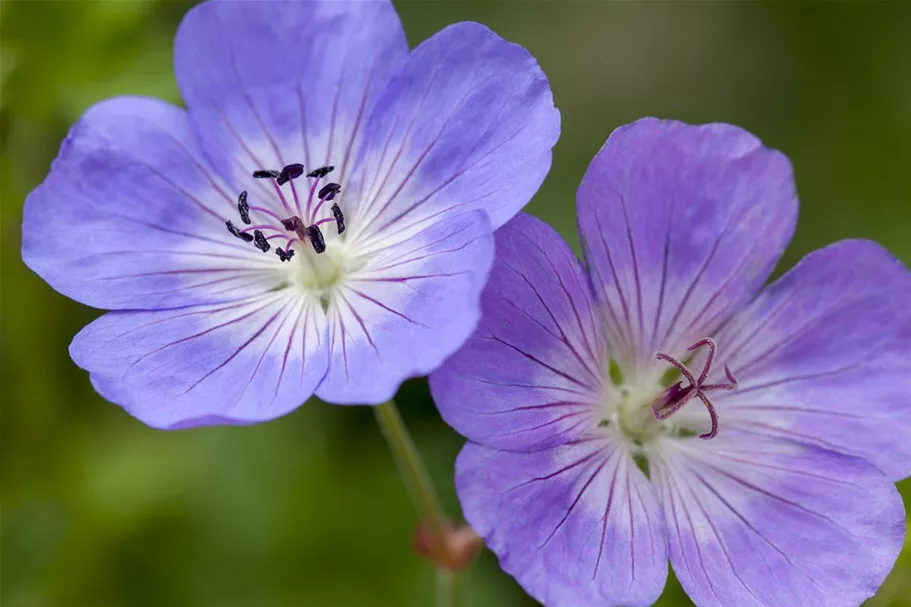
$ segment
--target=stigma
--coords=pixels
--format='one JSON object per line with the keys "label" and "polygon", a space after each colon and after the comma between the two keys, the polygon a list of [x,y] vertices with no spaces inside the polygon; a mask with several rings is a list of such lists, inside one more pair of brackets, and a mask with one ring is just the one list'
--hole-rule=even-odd
{"label": "stigma", "polygon": [[665,420],[681,409],[685,405],[695,398],[701,400],[709,413],[711,424],[710,431],[699,436],[702,440],[716,437],[718,430],[718,418],[714,407],[706,392],[721,390],[732,391],[737,389],[739,385],[738,381],[728,366],[723,367],[728,383],[710,384],[706,383],[715,359],[717,345],[713,339],[706,337],[689,346],[688,351],[693,351],[703,346],[709,346],[708,354],[703,368],[697,378],[682,362],[663,352],[658,352],[654,355],[660,360],[667,362],[677,369],[687,381],[687,386],[681,380],[667,388],[652,404],[653,415],[658,420]]}
{"label": "stigma", "polygon": [[[304,164],[295,163],[286,166],[280,170],[260,169],[252,173],[252,178],[270,181],[284,212],[278,213],[271,209],[249,204],[247,191],[240,192],[237,203],[237,210],[241,223],[247,227],[239,228],[231,220],[225,221],[229,233],[265,253],[273,248],[269,240],[284,239],[283,245],[275,247],[275,252],[281,262],[290,261],[294,254],[293,244],[310,245],[316,254],[322,254],[327,249],[322,226],[334,223],[337,234],[341,235],[346,229],[345,215],[338,203],[331,204],[329,216],[321,217],[324,204],[333,201],[342,189],[339,183],[329,182],[320,187],[320,182],[335,169],[330,165],[315,168],[306,174],[306,178],[311,180],[306,198],[299,195],[294,182],[305,174]],[[290,198],[281,187],[290,184]]]}

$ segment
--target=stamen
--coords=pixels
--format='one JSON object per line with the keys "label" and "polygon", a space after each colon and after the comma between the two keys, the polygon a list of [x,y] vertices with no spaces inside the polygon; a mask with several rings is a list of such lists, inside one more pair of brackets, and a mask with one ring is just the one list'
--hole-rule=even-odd
{"label": "stamen", "polygon": [[320,254],[324,252],[326,248],[324,239],[319,227],[315,225],[311,225],[306,228],[305,233],[316,253]]}
{"label": "stamen", "polygon": [[296,211],[298,216],[303,216],[303,211],[301,203],[293,178],[290,182],[291,188]]}
{"label": "stamen", "polygon": [[271,246],[266,239],[261,231],[257,229],[258,230],[254,230],[254,245],[259,249],[264,252],[268,252],[270,250]]}
{"label": "stamen", "polygon": [[710,348],[703,368],[697,379],[683,363],[668,354],[661,352],[655,354],[656,358],[667,362],[679,370],[690,385],[683,387],[682,382],[677,382],[666,390],[652,405],[653,413],[656,419],[661,420],[666,419],[675,413],[693,398],[699,398],[705,406],[710,416],[711,422],[711,430],[707,433],[700,435],[701,439],[711,439],[717,435],[718,420],[715,408],[705,393],[712,390],[737,390],[739,383],[727,364],[724,368],[729,384],[704,384],[711,371],[715,358],[717,346],[713,339],[706,337],[689,346],[688,351],[692,351],[706,345]]}
{"label": "stamen", "polygon": [[283,168],[277,178],[278,185],[281,185],[299,177],[304,173],[304,165],[299,163],[295,163],[286,166]]}
{"label": "stamen", "polygon": [[[252,242],[257,249],[268,253],[273,247],[269,241],[280,238],[288,239],[282,247],[275,247],[277,255],[282,262],[291,260],[294,254],[291,244],[298,242],[308,241],[318,255],[326,251],[326,243],[319,225],[334,221],[339,235],[346,231],[345,218],[338,204],[332,204],[332,217],[318,220],[316,213],[326,201],[332,201],[342,189],[340,183],[329,183],[320,187],[319,181],[335,169],[330,165],[319,167],[307,174],[313,181],[309,189],[306,214],[302,212],[301,203],[294,181],[305,173],[304,165],[299,162],[285,165],[280,171],[272,169],[261,169],[251,172],[255,179],[269,179],[284,209],[284,215],[265,207],[249,205],[247,191],[243,191],[238,195],[237,208],[240,219],[246,227],[240,229],[231,221],[226,221],[226,227],[232,235],[247,242]],[[281,186],[290,182],[296,210],[292,210]],[[256,225],[251,210],[269,216],[275,223],[259,221]],[[318,189],[318,202],[313,214],[309,213]]]}
{"label": "stamen", "polygon": [[337,183],[329,183],[321,188],[318,193],[319,198],[329,201],[333,200],[337,194],[341,189],[341,185]]}
{"label": "stamen", "polygon": [[[307,176],[314,178],[308,193],[306,209],[306,216],[309,222],[313,222],[315,218],[315,211],[311,212],[311,209],[315,194],[321,178],[327,174],[332,167],[322,167],[310,172]],[[318,203],[317,208],[318,209],[320,205]]]}
{"label": "stamen", "polygon": [[[314,207],[312,211],[309,215],[309,221],[314,222],[317,216],[319,211],[325,202],[334,198],[340,189],[341,189],[339,185],[338,189],[332,189],[327,192],[331,195],[328,197],[323,197],[323,191],[327,188],[320,189],[320,198],[318,204]],[[329,187],[329,185],[338,185],[336,184],[329,184],[325,187]]]}
{"label": "stamen", "polygon": [[239,214],[243,223],[248,225],[252,223],[249,215],[249,207],[247,201],[247,191],[242,191],[238,199],[238,208]]}
{"label": "stamen", "polygon": [[228,220],[226,223],[227,228],[230,233],[236,237],[241,239],[246,242],[250,242],[254,240],[254,237],[248,233],[240,231],[233,223],[232,221]]}
{"label": "stamen", "polygon": [[287,252],[281,247],[276,247],[276,253],[280,259],[281,262],[290,261],[294,254],[294,250],[289,249]]}
{"label": "stamen", "polygon": [[331,210],[336,221],[337,225],[337,230],[338,234],[342,234],[346,229],[344,216],[338,204],[337,203],[332,205]]}
{"label": "stamen", "polygon": [[281,222],[284,228],[289,231],[296,231],[302,227],[303,227],[303,222],[298,216],[293,216],[286,219],[282,219]]}
{"label": "stamen", "polygon": [[275,191],[285,210],[288,215],[293,215],[294,213],[290,207],[282,191],[278,180],[274,178],[271,182]]}
{"label": "stamen", "polygon": [[334,170],[334,166],[326,166],[320,167],[309,172],[307,176],[313,178],[320,178],[324,177]]}

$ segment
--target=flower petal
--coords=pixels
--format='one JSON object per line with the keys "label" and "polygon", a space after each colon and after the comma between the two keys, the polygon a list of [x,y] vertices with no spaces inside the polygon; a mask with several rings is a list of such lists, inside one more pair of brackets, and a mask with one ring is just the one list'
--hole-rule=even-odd
{"label": "flower petal", "polygon": [[568,246],[550,226],[522,212],[495,233],[496,255],[490,277],[482,296],[482,321],[466,345],[429,377],[433,397],[444,419],[463,435],[480,444],[504,449],[529,450],[560,444],[596,427],[607,400],[604,380],[607,370],[603,332],[592,308],[593,298],[584,271]]}
{"label": "flower petal", "polygon": [[796,218],[797,202],[789,161],[781,154],[763,147],[759,140],[735,126],[720,124],[690,126],[679,122],[644,119],[616,130],[589,166],[578,192],[579,225],[597,296],[603,301],[612,349],[626,370],[642,375],[664,372],[665,367],[654,360],[654,352],[661,350],[678,356],[695,340],[705,336],[743,306],[763,285],[792,235]]}
{"label": "flower petal", "polygon": [[316,393],[321,399],[338,404],[379,404],[391,398],[404,379],[427,374],[461,346],[474,329],[480,316],[480,296],[493,256],[493,240],[487,216],[478,210],[436,224],[407,240],[371,251],[361,251],[367,265],[346,278],[332,295],[328,305],[330,362],[328,374]]}
{"label": "flower petal", "polygon": [[468,442],[456,463],[456,487],[468,523],[484,538],[488,547],[499,557],[501,567],[515,578],[531,595],[549,607],[577,607],[581,605],[651,605],[661,593],[667,574],[667,546],[665,522],[654,490],[620,440],[591,439],[531,453],[500,451]]}
{"label": "flower petal", "polygon": [[90,108],[70,132],[46,180],[28,196],[24,210],[22,255],[25,263],[60,292],[83,303],[108,309],[174,307],[210,301],[223,301],[265,291],[282,281],[273,257],[266,258],[252,247],[228,234],[224,219],[237,217],[236,200],[206,166],[195,145],[186,112],[159,100],[125,97],[108,100]]}
{"label": "flower petal", "polygon": [[502,225],[529,201],[550,169],[551,149],[559,135],[559,113],[554,107],[548,81],[532,56],[524,48],[506,41],[477,23],[457,23],[441,31],[415,49],[383,93],[367,125],[364,145],[352,178],[352,195],[345,200],[351,210],[351,238],[370,240],[383,237],[391,230],[412,235],[445,215],[478,208],[488,212],[494,229]]}
{"label": "flower petal", "polygon": [[201,140],[222,174],[231,176],[239,189],[256,169],[277,169],[294,162],[304,163],[309,169],[325,165],[336,165],[334,177],[345,175],[356,154],[360,131],[379,92],[407,53],[407,43],[397,14],[389,2],[230,1],[200,3],[186,14],[175,38],[175,74]]}
{"label": "flower petal", "polygon": [[108,313],[84,328],[74,339],[69,351],[77,365],[91,372],[97,391],[152,427],[167,429],[216,424],[251,424],[284,415],[308,399],[326,372],[327,324],[318,300],[290,294],[287,290],[228,304],[196,306],[173,310]]}
{"label": "flower petal", "polygon": [[894,564],[903,543],[905,519],[901,498],[892,482],[866,461],[811,446],[765,437],[750,437],[735,432],[710,440],[665,440],[651,468],[668,523],[670,554],[674,571],[689,596],[698,606],[791,607],[795,605],[825,605],[829,607],[855,607],[874,594]]}
{"label": "flower petal", "polygon": [[720,362],[728,363],[740,381],[740,390],[718,396],[715,400],[722,423],[745,430],[782,436],[868,459],[896,481],[911,473],[911,272],[877,244],[867,241],[843,241],[808,255],[797,266],[764,291],[751,306],[735,317],[718,336]]}

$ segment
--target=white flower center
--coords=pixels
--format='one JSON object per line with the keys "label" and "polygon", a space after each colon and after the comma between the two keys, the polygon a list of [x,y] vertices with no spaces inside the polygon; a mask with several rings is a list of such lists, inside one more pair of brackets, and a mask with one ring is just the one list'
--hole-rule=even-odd
{"label": "white flower center", "polygon": [[650,389],[639,389],[634,391],[626,388],[620,390],[621,399],[617,406],[617,423],[622,432],[629,438],[637,442],[643,443],[655,438],[660,433],[665,425],[660,422],[655,418],[651,405],[663,389],[657,385]]}
{"label": "white flower center", "polygon": [[316,295],[326,306],[334,293],[347,277],[361,269],[365,264],[365,258],[354,255],[348,241],[332,233],[326,235],[326,251],[318,254],[310,246],[300,246],[291,262],[285,265],[289,274],[289,283],[309,295]]}

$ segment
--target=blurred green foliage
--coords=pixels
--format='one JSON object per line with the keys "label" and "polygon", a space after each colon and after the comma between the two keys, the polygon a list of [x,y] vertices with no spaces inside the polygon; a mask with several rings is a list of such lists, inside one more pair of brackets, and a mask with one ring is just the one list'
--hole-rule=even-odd
{"label": "blurred green foliage", "polygon": [[[21,210],[26,193],[42,180],[69,125],[93,102],[116,94],[146,94],[180,102],[171,67],[171,42],[187,1],[111,0],[107,1],[4,1],[0,6],[0,207],[2,258],[3,435],[2,440],[2,601],[5,607],[208,606],[428,606],[432,595],[432,573],[409,550],[414,515],[369,410],[310,403],[283,419],[251,428],[215,428],[166,433],[148,429],[93,393],[86,376],[69,361],[66,345],[79,328],[98,314],[54,292],[21,264],[19,253]],[[574,191],[588,163],[613,128],[646,114],[692,122],[725,121],[742,125],[787,154],[794,163],[802,202],[798,233],[782,265],[786,268],[811,249],[845,237],[874,237],[907,263],[911,261],[911,4],[618,3],[608,2],[404,2],[397,5],[413,45],[453,21],[478,20],[531,50],[550,78],[564,125],[552,172],[528,210],[553,224],[575,245]],[[451,512],[457,512],[451,467],[462,440],[439,420],[423,381],[412,381],[401,389],[400,404]],[[467,575],[467,606],[534,605],[487,553]],[[911,606],[911,548],[870,606]],[[690,604],[672,578],[660,606]]]}

